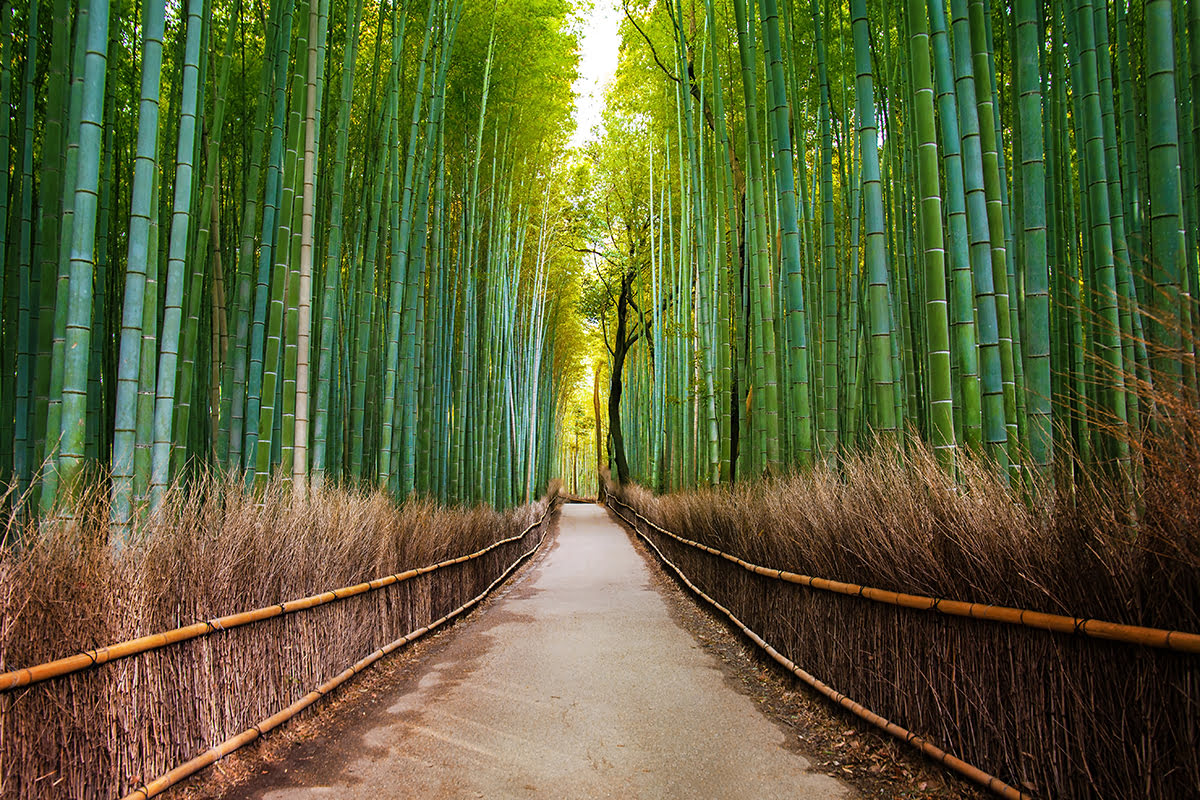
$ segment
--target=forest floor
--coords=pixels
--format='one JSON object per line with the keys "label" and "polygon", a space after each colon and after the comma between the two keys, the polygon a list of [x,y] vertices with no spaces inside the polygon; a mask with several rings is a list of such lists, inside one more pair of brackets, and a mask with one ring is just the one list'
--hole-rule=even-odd
{"label": "forest floor", "polygon": [[568,505],[553,543],[478,611],[449,630],[419,642],[353,682],[328,706],[209,771],[174,796],[194,800],[217,798],[418,797],[600,797],[923,798],[957,800],[982,796],[899,743],[883,736],[803,688],[679,588],[648,553],[596,506]]}

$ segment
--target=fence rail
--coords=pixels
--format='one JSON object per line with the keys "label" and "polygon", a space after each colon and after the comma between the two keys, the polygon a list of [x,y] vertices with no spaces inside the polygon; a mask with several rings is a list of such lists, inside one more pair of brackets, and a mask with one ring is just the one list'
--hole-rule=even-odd
{"label": "fence rail", "polygon": [[659,526],[612,494],[609,499],[630,511],[644,524],[681,543],[727,560],[755,574],[815,589],[850,596],[854,596],[890,605],[1030,628],[1124,643],[1154,647],[1189,654],[1200,654],[1200,634],[1188,632],[1138,626],[987,604],[909,594],[800,574],[754,564],[736,556],[685,538]]}

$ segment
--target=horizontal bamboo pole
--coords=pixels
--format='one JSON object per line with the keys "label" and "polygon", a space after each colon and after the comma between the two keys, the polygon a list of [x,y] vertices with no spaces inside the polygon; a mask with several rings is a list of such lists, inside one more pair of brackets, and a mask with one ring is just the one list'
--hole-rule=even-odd
{"label": "horizontal bamboo pole", "polygon": [[[915,747],[931,758],[975,783],[1002,797],[1012,800],[1031,800],[1031,796],[1018,790],[1001,780],[949,753],[914,733],[890,721],[834,689],[797,665],[778,651],[742,622],[730,611],[691,582],[681,569],[668,559],[647,535],[641,532],[633,522],[615,510],[615,514],[620,518],[652,548],[665,565],[671,568],[685,585],[696,594],[722,613],[737,627],[777,662],[812,688],[865,721],[883,730],[894,737]],[[641,518],[637,512],[624,503],[617,502]]]}
{"label": "horizontal bamboo pole", "polygon": [[930,610],[949,615],[1009,624],[1067,634],[1079,634],[1093,638],[1165,649],[1183,653],[1200,654],[1200,634],[1122,624],[1087,618],[1073,617],[1008,607],[908,594],[799,574],[753,564],[733,555],[682,537],[655,524],[629,505],[610,495],[611,500],[631,512],[646,525],[681,543],[725,559],[756,574],[811,588],[922,611]]}
{"label": "horizontal bamboo pole", "polygon": [[[294,717],[303,710],[327,695],[352,677],[391,653],[462,614],[483,600],[492,590],[506,579],[543,544],[545,537],[544,530],[537,544],[519,557],[494,581],[481,593],[463,605],[440,618],[378,649],[280,711],[129,793],[121,800],[148,800],[264,735]],[[540,522],[526,529],[525,534],[541,523]],[[452,563],[461,563],[460,559]]]}
{"label": "horizontal bamboo pole", "polygon": [[9,690],[77,672],[112,661],[249,624],[342,600],[399,583],[418,576],[480,557],[498,547],[521,539],[532,530],[544,523],[554,503],[551,502],[539,520],[528,527],[519,535],[498,541],[476,552],[441,562],[314,595],[244,612],[236,613],[90,650],[52,661],[0,674],[0,693]]}

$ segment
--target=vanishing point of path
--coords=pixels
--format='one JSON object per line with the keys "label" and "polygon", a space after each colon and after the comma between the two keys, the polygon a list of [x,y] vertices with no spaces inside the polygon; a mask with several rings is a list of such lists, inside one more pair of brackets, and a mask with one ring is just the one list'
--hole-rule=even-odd
{"label": "vanishing point of path", "polygon": [[558,538],[549,553],[493,602],[453,630],[451,640],[432,662],[417,667],[423,676],[389,706],[383,704],[364,728],[344,733],[351,741],[312,742],[309,764],[270,781],[269,788],[247,787],[236,796],[275,800],[337,797],[370,800],[397,797],[446,798],[849,798],[850,790],[834,779],[808,770],[808,760],[785,746],[785,733],[726,681],[718,662],[675,622],[646,565],[625,534],[598,506],[567,505],[563,508]]}

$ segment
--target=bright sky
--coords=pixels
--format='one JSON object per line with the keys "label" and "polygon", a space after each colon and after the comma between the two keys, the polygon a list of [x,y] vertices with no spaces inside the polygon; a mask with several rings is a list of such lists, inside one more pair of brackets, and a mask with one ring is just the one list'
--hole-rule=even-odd
{"label": "bright sky", "polygon": [[591,0],[590,9],[588,0],[578,0],[583,21],[579,76],[573,87],[576,93],[575,108],[576,131],[570,145],[578,147],[593,139],[592,129],[601,122],[605,89],[616,70],[619,42],[618,28],[622,13],[618,0]]}

